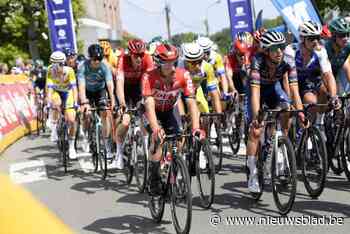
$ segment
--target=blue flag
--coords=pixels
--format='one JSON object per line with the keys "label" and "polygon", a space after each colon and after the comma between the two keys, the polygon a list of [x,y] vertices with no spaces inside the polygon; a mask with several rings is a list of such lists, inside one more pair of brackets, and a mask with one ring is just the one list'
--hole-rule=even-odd
{"label": "blue flag", "polygon": [[253,32],[253,25],[252,12],[251,5],[249,0],[228,0],[228,6],[230,18],[231,31],[231,35],[233,39],[234,39],[237,33],[243,31]]}
{"label": "blue flag", "polygon": [[260,10],[257,16],[255,23],[255,30],[257,30],[261,28],[263,24],[263,18],[262,20],[263,10]]}
{"label": "blue flag", "polygon": [[62,51],[67,48],[69,48],[77,53],[76,39],[73,22],[73,13],[71,4],[71,0],[45,0],[48,19],[50,35],[51,49],[53,51],[59,50]]}
{"label": "blue flag", "polygon": [[311,0],[272,0],[272,2],[282,16],[288,27],[296,38],[299,38],[298,28],[304,21],[308,20],[312,20],[321,24],[321,22],[316,10],[315,9],[313,5],[310,1]]}

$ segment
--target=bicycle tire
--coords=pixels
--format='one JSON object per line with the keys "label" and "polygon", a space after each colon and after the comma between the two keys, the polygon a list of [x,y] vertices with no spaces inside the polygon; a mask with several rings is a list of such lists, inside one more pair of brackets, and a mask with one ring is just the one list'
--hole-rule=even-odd
{"label": "bicycle tire", "polygon": [[102,126],[98,125],[96,127],[96,134],[98,158],[98,163],[100,166],[100,172],[103,180],[105,180],[107,176],[108,171],[107,164],[107,158],[106,143],[102,133]]}
{"label": "bicycle tire", "polygon": [[[212,157],[212,155],[209,143],[207,140],[206,140],[202,142],[200,146],[203,150],[206,158],[207,164],[205,169],[201,169],[199,163],[199,155],[197,150],[196,155],[196,171],[197,183],[201,200],[202,207],[206,209],[210,208],[213,202],[214,202],[215,192],[215,169]],[[203,183],[201,179],[201,175],[203,171],[207,173],[204,173],[208,176],[210,185],[209,194],[205,194],[203,191]]]}
{"label": "bicycle tire", "polygon": [[[324,189],[328,167],[327,162],[328,162],[327,157],[327,151],[326,146],[321,133],[320,130],[313,126],[310,127],[303,132],[302,137],[301,144],[298,150],[299,157],[301,160],[302,174],[304,185],[307,191],[312,198],[316,198],[320,196]],[[310,136],[312,145],[317,145],[316,150],[316,154],[320,161],[320,165],[322,168],[317,171],[321,174],[314,176],[310,176],[313,178],[309,178],[306,169],[311,164],[311,160],[307,161],[306,152],[307,143]],[[312,179],[314,178],[319,178],[316,189],[311,185]],[[319,140],[316,142],[315,136]]]}
{"label": "bicycle tire", "polygon": [[136,161],[134,167],[135,176],[137,187],[140,193],[143,193],[145,189],[147,181],[147,158],[146,149],[147,151],[144,141],[143,136],[141,131],[136,132]]}
{"label": "bicycle tire", "polygon": [[344,133],[342,144],[342,162],[344,167],[344,171],[346,176],[349,182],[350,180],[350,129],[348,128],[347,127]]}
{"label": "bicycle tire", "polygon": [[[235,117],[235,121],[234,126],[231,127],[231,134],[228,135],[229,143],[233,154],[236,155],[238,152],[240,148],[241,135],[240,130],[241,122],[240,117],[236,116]],[[238,126],[237,124],[238,121]]]}
{"label": "bicycle tire", "polygon": [[[177,155],[179,156],[175,157],[173,163],[170,168],[170,175],[172,179],[170,179],[171,189],[171,209],[173,224],[175,229],[178,234],[185,234],[189,233],[191,227],[192,213],[192,194],[189,173],[185,163],[181,155]],[[178,198],[184,196],[187,202],[185,207],[186,211],[185,224],[183,228],[180,226],[179,221],[177,214],[176,204],[178,200]],[[179,180],[177,173],[180,171],[182,175],[182,180],[184,183],[182,187],[187,191],[183,194],[178,195],[178,191],[180,191],[176,183],[180,181]]]}
{"label": "bicycle tire", "polygon": [[[151,215],[153,219],[156,223],[160,223],[164,214],[165,206],[165,197],[163,196],[151,196],[149,200],[148,206],[150,210]],[[157,202],[160,204],[156,207],[160,207],[158,209],[156,208],[155,203],[156,202]]]}
{"label": "bicycle tire", "polygon": [[[289,166],[289,175],[286,179],[282,176],[276,175],[276,171],[279,170],[277,166],[277,161],[276,157],[278,153],[274,151],[272,155],[271,175],[272,181],[272,188],[273,196],[275,204],[279,211],[280,215],[285,215],[289,213],[293,206],[295,199],[296,194],[297,180],[296,163],[294,150],[293,146],[291,142],[288,138],[284,136],[280,136],[278,139],[278,150],[284,144],[286,148],[287,156],[288,161],[284,161],[283,164]],[[279,195],[280,194],[279,189],[280,187],[284,187],[285,183],[284,184],[285,180],[290,183],[291,187],[287,202],[282,203]]]}
{"label": "bicycle tire", "polygon": [[217,152],[213,153],[215,156],[213,158],[214,163],[215,167],[215,172],[217,173],[222,169],[223,151],[223,145],[222,140],[223,135],[220,127],[217,127],[217,125],[215,125],[214,121],[211,121],[209,131],[211,130],[211,127],[214,123],[216,134],[215,142],[212,144],[216,146],[217,150]]}
{"label": "bicycle tire", "polygon": [[61,148],[62,160],[65,174],[68,170],[68,132],[67,127],[65,123],[60,123],[62,124],[61,139]]}

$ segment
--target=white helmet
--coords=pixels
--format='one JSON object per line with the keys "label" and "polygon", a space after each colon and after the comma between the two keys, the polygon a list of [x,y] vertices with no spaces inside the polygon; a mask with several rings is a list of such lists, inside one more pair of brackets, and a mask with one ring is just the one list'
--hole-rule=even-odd
{"label": "white helmet", "polygon": [[59,51],[55,51],[51,54],[50,58],[50,62],[53,63],[62,63],[66,62],[66,56],[63,52]]}
{"label": "white helmet", "polygon": [[199,37],[196,42],[203,48],[204,52],[208,52],[212,49],[211,48],[213,45],[214,44],[212,40],[211,40],[207,37]]}
{"label": "white helmet", "polygon": [[269,48],[274,45],[278,45],[286,43],[285,37],[284,37],[283,33],[275,31],[266,31],[261,37],[261,39],[260,44],[261,48],[265,49]]}
{"label": "white helmet", "polygon": [[320,35],[322,31],[322,27],[316,22],[310,20],[302,23],[299,28],[299,32],[300,36],[318,36]]}
{"label": "white helmet", "polygon": [[204,55],[204,52],[202,48],[198,43],[193,42],[191,43],[184,43],[182,46],[182,54],[184,58],[185,61],[196,61],[202,59]]}

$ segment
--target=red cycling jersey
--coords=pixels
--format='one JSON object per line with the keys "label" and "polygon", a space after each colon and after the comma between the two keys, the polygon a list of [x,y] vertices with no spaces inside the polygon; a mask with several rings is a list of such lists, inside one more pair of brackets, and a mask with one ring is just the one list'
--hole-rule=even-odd
{"label": "red cycling jersey", "polygon": [[177,67],[174,74],[173,81],[170,85],[165,84],[161,77],[159,69],[154,69],[150,71],[143,74],[142,79],[142,95],[145,97],[150,96],[154,97],[155,101],[155,105],[156,111],[160,111],[163,112],[172,110],[177,101],[179,97],[181,91],[185,97],[194,97],[194,90],[191,78],[189,74],[186,70]]}
{"label": "red cycling jersey", "polygon": [[[224,63],[225,69],[226,71],[230,70],[234,73],[239,72],[242,68],[239,64],[239,63],[235,54],[230,53],[224,57]],[[243,61],[243,66],[249,66],[251,62],[252,57],[254,56],[256,51],[254,48],[250,48],[248,53],[244,56]]]}
{"label": "red cycling jersey", "polygon": [[154,67],[153,61],[151,55],[145,53],[142,59],[141,65],[137,68],[135,69],[132,65],[132,63],[130,55],[123,52],[121,56],[118,64],[117,75],[117,79],[124,79],[126,83],[135,85],[139,84],[140,81],[143,73],[147,71],[152,70]]}

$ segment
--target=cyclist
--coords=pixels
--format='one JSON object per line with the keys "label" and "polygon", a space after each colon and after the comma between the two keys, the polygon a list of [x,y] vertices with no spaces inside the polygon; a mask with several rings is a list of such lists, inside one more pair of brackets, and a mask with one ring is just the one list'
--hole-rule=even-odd
{"label": "cyclist", "polygon": [[73,68],[73,69],[76,74],[78,67],[77,59],[77,55],[76,53],[73,49],[69,48],[66,48],[64,51],[65,54],[67,59],[66,64],[66,66],[68,66],[72,68]]}
{"label": "cyclist", "polygon": [[[146,53],[146,47],[145,43],[141,40],[137,39],[133,39],[128,42],[128,51],[124,51],[120,57],[119,66],[118,66],[116,83],[117,95],[119,103],[120,109],[121,118],[117,119],[117,134],[116,138],[117,144],[117,153],[114,161],[112,162],[117,168],[122,169],[124,165],[123,164],[122,145],[130,123],[130,116],[123,113],[127,106],[135,106],[142,99],[141,88],[141,76],[147,71],[153,69],[153,61],[151,56]],[[147,137],[143,140],[148,143]]]}
{"label": "cyclist", "polygon": [[[79,82],[79,91],[82,108],[82,112],[89,114],[88,110],[91,104],[95,105],[98,108],[103,109],[107,107],[107,98],[110,97],[112,109],[115,105],[115,99],[113,94],[114,88],[111,70],[108,67],[103,61],[103,50],[99,44],[93,44],[88,47],[89,60],[87,60],[79,67],[77,75]],[[108,118],[106,110],[100,111],[102,121],[103,129],[103,134],[106,143],[107,157],[112,157],[111,146],[112,145],[108,144],[109,140],[111,127]],[[89,145],[88,140],[86,135],[83,141],[83,147],[86,152],[90,151],[89,150]],[[85,120],[85,129],[86,131],[89,123]],[[108,97],[107,96],[107,90],[108,92]]]}
{"label": "cyclist", "polygon": [[[209,108],[206,96],[210,96],[213,103],[214,111],[220,113],[222,112],[218,82],[215,76],[213,68],[208,62],[204,61],[204,51],[198,43],[192,42],[194,43],[186,43],[182,45],[182,52],[183,58],[179,62],[178,67],[182,68],[188,71],[192,79],[193,85],[196,92],[196,98],[200,112],[209,113]],[[180,109],[184,109],[181,106]]]}
{"label": "cyclist", "polygon": [[51,64],[48,68],[47,76],[46,80],[47,86],[47,102],[49,107],[54,107],[52,111],[51,128],[51,141],[58,141],[57,130],[57,123],[59,116],[59,110],[62,105],[65,109],[64,114],[69,127],[69,156],[72,160],[76,158],[76,153],[74,145],[75,131],[75,112],[74,108],[78,107],[78,93],[76,83],[76,78],[73,69],[65,65],[66,57],[64,53],[60,51],[56,51],[51,54],[50,59]]}
{"label": "cyclist", "polygon": [[[152,145],[156,139],[164,139],[164,129],[167,134],[180,133],[181,129],[181,122],[176,104],[179,98],[180,92],[183,92],[192,121],[193,134],[199,133],[202,138],[205,134],[199,127],[199,112],[195,100],[193,86],[191,78],[188,72],[183,69],[175,67],[178,57],[178,53],[177,48],[169,44],[162,44],[157,46],[154,55],[154,61],[156,66],[154,69],[143,74],[142,79],[142,92],[147,116],[152,132]],[[161,191],[160,174],[159,174],[161,151],[161,146],[159,146],[154,154],[150,158],[149,167],[150,171],[149,178],[150,184],[149,189],[150,195],[158,195]],[[161,125],[157,124],[159,119]]]}
{"label": "cyclist", "polygon": [[227,78],[225,73],[225,69],[223,63],[222,56],[218,53],[211,49],[214,43],[207,37],[199,37],[196,42],[203,48],[204,52],[204,60],[205,60],[212,65],[214,69],[215,75],[219,80],[221,85],[222,97],[225,99],[230,96],[228,93],[228,85]]}
{"label": "cyclist", "polygon": [[[287,54],[288,60],[290,61],[285,60],[292,66],[295,65],[297,69],[298,82],[301,96],[304,103],[326,103],[328,94],[331,98],[330,101],[339,107],[340,104],[337,96],[335,79],[332,72],[332,68],[328,58],[327,52],[324,47],[320,44],[322,27],[318,23],[311,21],[306,21],[300,25],[299,30],[300,39],[301,43],[297,46],[295,54]],[[293,52],[293,50],[284,51],[287,53]]]}
{"label": "cyclist", "polygon": [[239,94],[245,94],[247,79],[249,72],[250,62],[251,64],[252,48],[243,40],[238,38],[232,43],[230,51],[228,55],[224,57],[224,61],[226,73],[228,78],[228,83],[231,90],[237,90]]}
{"label": "cyclist", "polygon": [[33,77],[35,92],[36,94],[43,93],[45,92],[46,80],[47,70],[44,66],[44,62],[40,59],[36,59],[38,60],[35,60],[35,67],[31,73],[32,78]]}
{"label": "cyclist", "polygon": [[118,64],[118,56],[120,55],[119,53],[117,54],[112,51],[111,45],[109,41],[105,40],[101,40],[99,43],[100,45],[103,49],[104,58],[104,62],[109,65],[110,68],[114,77],[116,77]]}
{"label": "cyclist", "polygon": [[325,47],[327,51],[332,67],[333,72],[335,77],[337,77],[339,91],[342,93],[343,91],[348,92],[350,91],[348,82],[350,81],[350,22],[341,17],[330,22],[329,27],[330,32],[331,30],[332,37],[326,43]]}
{"label": "cyclist", "polygon": [[[251,192],[255,193],[260,192],[259,183],[257,175],[256,161],[257,151],[262,130],[262,124],[259,123],[258,118],[258,114],[262,103],[266,104],[270,108],[275,108],[279,106],[289,106],[292,100],[297,110],[298,109],[302,109],[302,103],[299,95],[297,79],[296,69],[283,61],[283,51],[286,45],[284,34],[274,31],[266,31],[261,38],[261,48],[263,49],[263,53],[259,53],[253,58],[251,67],[250,78],[247,89],[246,107],[248,120],[250,124],[249,134],[247,146],[247,162],[250,172],[248,187]],[[288,116],[284,115],[282,119],[282,126],[284,130],[284,134],[288,134]],[[287,88],[283,83],[283,78],[288,80]],[[290,99],[286,91],[286,88],[290,89]],[[300,112],[300,117],[303,122],[304,119],[304,115]]]}

